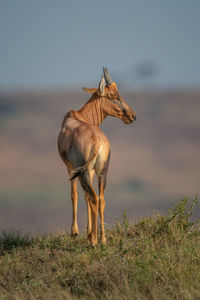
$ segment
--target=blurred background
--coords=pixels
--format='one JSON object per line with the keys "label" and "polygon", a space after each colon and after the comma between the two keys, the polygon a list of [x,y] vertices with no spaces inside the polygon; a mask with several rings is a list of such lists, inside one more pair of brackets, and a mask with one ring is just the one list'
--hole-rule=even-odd
{"label": "blurred background", "polygon": [[[129,218],[135,220],[140,217],[152,215],[155,210],[166,214],[169,208],[183,196],[193,199],[200,189],[200,35],[200,4],[198,0],[189,1],[185,0],[152,1],[134,0],[86,1],[46,0],[28,1],[24,0],[12,1],[1,0],[0,5],[0,196],[0,231],[19,230],[23,232],[41,233],[63,230],[70,231],[71,217],[70,188],[67,171],[58,154],[57,147],[57,138],[64,115],[71,109],[80,109],[89,98],[80,87],[97,87],[102,74],[102,67],[106,66],[117,83],[121,94],[137,114],[136,124],[127,126],[117,119],[107,117],[101,127],[111,142],[111,160],[105,197],[106,201],[105,222],[111,224],[126,211]],[[79,224],[83,230],[86,223],[86,209],[83,195],[80,189],[79,210]]]}

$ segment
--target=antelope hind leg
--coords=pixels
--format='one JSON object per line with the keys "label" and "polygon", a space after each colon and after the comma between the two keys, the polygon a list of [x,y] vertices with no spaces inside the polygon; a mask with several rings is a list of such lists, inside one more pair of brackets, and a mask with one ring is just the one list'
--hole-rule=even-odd
{"label": "antelope hind leg", "polygon": [[[88,196],[85,192],[85,198],[87,205],[87,237],[90,242],[91,240],[92,224],[92,220],[91,209]],[[95,175],[95,171],[94,169],[90,171],[90,180],[91,184],[93,183],[94,173]]]}
{"label": "antelope hind leg", "polygon": [[90,176],[88,171],[85,171],[84,173],[79,176],[79,179],[86,196],[86,198],[88,201],[91,212],[91,239],[90,237],[91,244],[94,248],[97,244],[97,220],[98,214],[99,198],[95,192],[91,184],[90,180]]}

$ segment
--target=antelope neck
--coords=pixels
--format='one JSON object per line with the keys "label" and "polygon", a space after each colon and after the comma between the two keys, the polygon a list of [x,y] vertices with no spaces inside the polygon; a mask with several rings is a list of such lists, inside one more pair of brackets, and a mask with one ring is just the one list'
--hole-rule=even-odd
{"label": "antelope neck", "polygon": [[92,125],[98,126],[102,123],[106,116],[106,115],[102,108],[102,99],[100,98],[95,98],[94,96],[78,111],[81,115],[87,122],[88,123]]}

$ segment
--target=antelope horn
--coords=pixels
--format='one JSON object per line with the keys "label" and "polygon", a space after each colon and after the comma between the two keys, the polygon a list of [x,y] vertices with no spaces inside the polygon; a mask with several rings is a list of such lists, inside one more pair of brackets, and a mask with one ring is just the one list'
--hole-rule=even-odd
{"label": "antelope horn", "polygon": [[104,89],[106,85],[106,82],[104,76],[102,75],[99,85],[99,89],[102,96],[104,93]]}
{"label": "antelope horn", "polygon": [[106,67],[103,67],[103,70],[106,83],[108,85],[112,84],[112,82],[113,82],[109,73]]}

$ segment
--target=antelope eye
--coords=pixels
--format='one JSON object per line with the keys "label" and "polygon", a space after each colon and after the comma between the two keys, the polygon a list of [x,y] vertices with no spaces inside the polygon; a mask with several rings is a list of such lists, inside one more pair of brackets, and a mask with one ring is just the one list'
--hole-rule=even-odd
{"label": "antelope eye", "polygon": [[118,101],[121,101],[121,98],[119,94],[118,94],[116,98]]}

